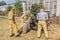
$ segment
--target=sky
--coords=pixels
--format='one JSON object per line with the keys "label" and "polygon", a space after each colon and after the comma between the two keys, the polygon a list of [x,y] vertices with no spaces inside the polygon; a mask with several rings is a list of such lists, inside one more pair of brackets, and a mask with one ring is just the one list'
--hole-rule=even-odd
{"label": "sky", "polygon": [[[3,0],[7,3],[6,4],[14,3],[16,1],[14,0]],[[20,0],[22,1],[24,0]]]}
{"label": "sky", "polygon": [[[15,0],[0,0],[1,1],[5,1],[7,3],[5,4],[10,4],[15,2]],[[22,1],[24,0],[19,0]]]}
{"label": "sky", "polygon": [[16,1],[14,0],[3,0],[7,3],[6,4],[14,3]]}
{"label": "sky", "polygon": [[0,0],[1,1],[5,1],[7,3],[5,4],[10,4],[15,2],[15,0]]}
{"label": "sky", "polygon": [[[10,4],[15,2],[15,0],[3,0],[7,3],[5,4]],[[34,1],[36,0],[32,0],[32,2]],[[0,0],[0,1],[4,1],[2,0]],[[19,0],[22,1],[24,0]],[[38,2],[39,2],[39,1],[38,0]]]}
{"label": "sky", "polygon": [[[5,4],[10,4],[15,2],[15,0],[3,0],[7,3]],[[22,0],[21,0],[19,1],[24,1]],[[2,0],[0,0],[0,1],[1,1]]]}
{"label": "sky", "polygon": [[[3,0],[7,3],[6,4],[14,3],[16,1],[14,0]],[[24,0],[19,0],[22,1]]]}

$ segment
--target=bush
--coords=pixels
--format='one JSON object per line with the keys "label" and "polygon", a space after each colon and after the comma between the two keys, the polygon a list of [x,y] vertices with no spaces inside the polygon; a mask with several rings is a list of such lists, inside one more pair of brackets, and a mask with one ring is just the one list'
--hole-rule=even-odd
{"label": "bush", "polygon": [[35,17],[38,12],[37,9],[38,11],[39,7],[37,4],[32,4],[31,9],[31,13],[35,15]]}
{"label": "bush", "polygon": [[15,12],[16,14],[21,16],[23,11],[22,5],[20,1],[21,0],[15,0],[14,7],[15,5]]}
{"label": "bush", "polygon": [[8,14],[8,11],[0,11],[0,15],[5,16]]}
{"label": "bush", "polygon": [[10,8],[14,8],[12,6],[8,6],[6,9],[6,11],[10,11],[12,9]]}
{"label": "bush", "polygon": [[8,6],[5,11],[0,11],[0,15],[4,16],[8,15],[9,11],[11,10],[12,6]]}

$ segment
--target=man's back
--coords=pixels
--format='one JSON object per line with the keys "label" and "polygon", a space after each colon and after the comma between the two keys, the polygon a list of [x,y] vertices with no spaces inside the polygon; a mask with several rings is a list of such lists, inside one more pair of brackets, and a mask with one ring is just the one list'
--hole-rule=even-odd
{"label": "man's back", "polygon": [[46,12],[39,12],[37,15],[37,19],[40,20],[46,20],[47,15],[48,16]]}

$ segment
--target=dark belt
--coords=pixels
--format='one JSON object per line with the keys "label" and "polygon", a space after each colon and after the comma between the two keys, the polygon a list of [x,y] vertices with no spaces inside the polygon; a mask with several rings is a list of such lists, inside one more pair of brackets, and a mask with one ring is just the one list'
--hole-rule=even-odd
{"label": "dark belt", "polygon": [[45,20],[37,20],[40,21],[47,21]]}

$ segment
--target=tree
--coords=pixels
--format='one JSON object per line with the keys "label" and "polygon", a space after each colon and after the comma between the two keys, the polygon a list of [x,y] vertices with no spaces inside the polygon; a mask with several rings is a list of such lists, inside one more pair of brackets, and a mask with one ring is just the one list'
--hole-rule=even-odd
{"label": "tree", "polygon": [[12,6],[9,6],[5,9],[7,10],[1,11],[0,10],[0,15],[6,16],[6,14],[7,16],[10,10],[11,10]]}
{"label": "tree", "polygon": [[5,16],[9,13],[6,11],[0,11],[0,15]]}
{"label": "tree", "polygon": [[37,4],[32,4],[31,9],[31,13],[35,15],[35,17],[38,12],[37,9],[38,11],[39,7]]}
{"label": "tree", "polygon": [[14,3],[15,9],[15,13],[21,15],[22,11],[22,5],[20,1],[21,0],[15,0],[15,5]]}
{"label": "tree", "polygon": [[0,6],[5,5],[6,5],[6,2],[5,1],[1,1],[0,4]]}
{"label": "tree", "polygon": [[6,11],[10,11],[12,9],[10,8],[14,8],[12,6],[8,6],[6,9]]}
{"label": "tree", "polygon": [[8,6],[4,12],[5,15],[7,15],[13,7],[14,6]]}

